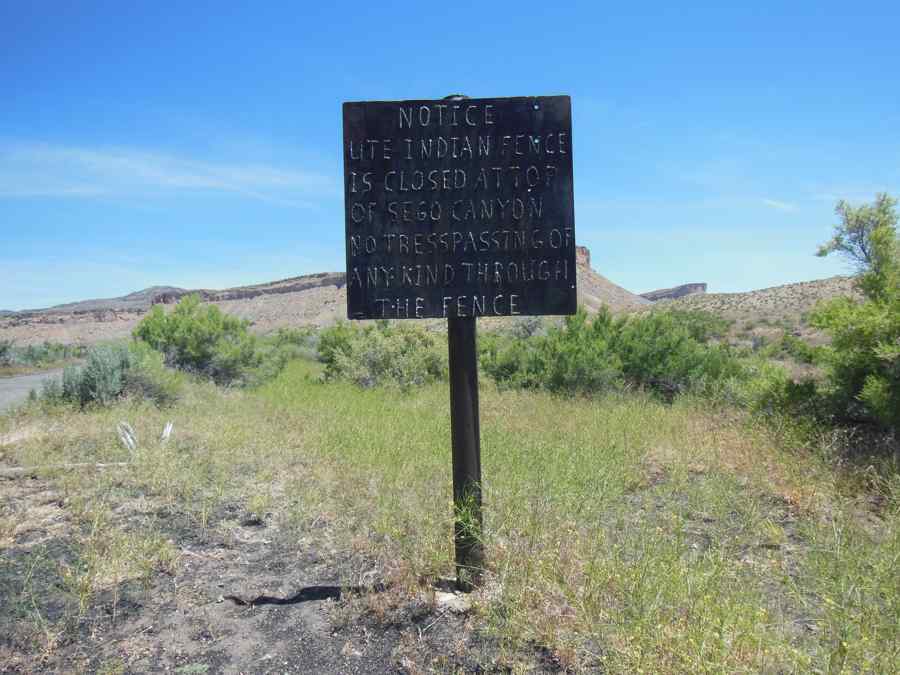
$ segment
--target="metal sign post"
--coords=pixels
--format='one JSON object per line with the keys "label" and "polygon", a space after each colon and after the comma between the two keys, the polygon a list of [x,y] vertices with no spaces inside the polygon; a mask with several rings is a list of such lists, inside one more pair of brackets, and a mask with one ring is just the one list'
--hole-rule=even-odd
{"label": "metal sign post", "polygon": [[571,107],[568,96],[469,99],[461,95],[435,100],[348,102],[343,105],[347,282],[347,313],[350,320],[446,318],[448,327],[456,571],[459,588],[469,590],[479,582],[484,566],[476,333],[476,319],[481,316],[565,315],[574,313],[577,306],[573,193]]}

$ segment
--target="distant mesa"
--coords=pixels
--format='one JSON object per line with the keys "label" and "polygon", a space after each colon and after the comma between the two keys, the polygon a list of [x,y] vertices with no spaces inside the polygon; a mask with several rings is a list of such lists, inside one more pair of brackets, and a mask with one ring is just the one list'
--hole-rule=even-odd
{"label": "distant mesa", "polygon": [[641,297],[653,302],[667,299],[672,300],[695,294],[705,294],[707,291],[707,283],[687,283],[672,288],[660,289],[640,294]]}
{"label": "distant mesa", "polygon": [[159,301],[155,298],[164,297],[180,297],[190,291],[179,288],[167,286],[156,286],[115,298],[94,299],[56,305],[48,308],[16,311],[9,314],[12,315],[59,314],[116,311],[139,311],[144,310]]}
{"label": "distant mesa", "polygon": [[[326,289],[332,294],[340,294],[328,298],[338,314],[337,306],[344,302],[345,274],[338,272],[323,272],[252,285],[217,290],[207,289],[187,289],[171,286],[155,286],[117,298],[96,299],[64,304],[47,308],[8,313],[8,317],[24,318],[30,316],[94,314],[99,321],[116,320],[116,313],[143,313],[156,304],[173,305],[186,295],[196,294],[205,302],[220,303],[260,299],[264,296],[285,296],[285,301],[297,300],[305,304],[324,302],[320,292],[314,298],[310,295]],[[579,304],[594,312],[604,305],[615,311],[627,310],[650,304],[647,300],[613,283],[592,269],[590,252],[586,247],[576,246],[576,266]],[[248,318],[252,317],[252,311],[247,308]],[[240,314],[242,308],[233,307]]]}
{"label": "distant mesa", "polygon": [[14,312],[0,313],[0,316],[21,317],[42,315],[83,314],[97,314],[121,312],[144,312],[156,304],[175,304],[186,295],[197,294],[204,302],[216,302],[249,299],[264,295],[295,293],[325,286],[333,286],[340,290],[345,284],[343,273],[318,273],[254,285],[217,290],[205,289],[187,289],[170,286],[154,286],[116,298],[95,299],[63,304],[41,309],[25,310]]}
{"label": "distant mesa", "polygon": [[[216,290],[206,289],[190,290],[173,286],[156,286],[117,298],[89,300],[38,310],[0,311],[0,339],[11,339],[22,346],[46,341],[90,344],[113,339],[125,339],[149,309],[157,304],[170,306],[189,293],[197,293],[203,301],[218,305],[223,311],[249,321],[255,332],[264,333],[284,327],[329,325],[346,317],[346,278],[341,272],[324,272],[253,285]],[[590,250],[580,246],[576,248],[576,264],[578,304],[592,314],[605,307],[617,314],[646,311],[670,306],[709,311],[730,319],[765,318],[776,322],[788,318],[795,325],[800,325],[803,315],[822,299],[841,296],[858,297],[852,278],[840,277],[792,284],[743,293],[708,293],[706,283],[688,284],[638,295],[612,282],[592,268]]]}
{"label": "distant mesa", "polygon": [[[155,286],[116,298],[86,300],[43,309],[29,310],[4,314],[0,320],[0,337],[14,339],[23,344],[48,340],[67,343],[82,342],[88,343],[127,337],[144,314],[154,305],[173,305],[188,294],[196,293],[204,302],[214,303],[227,312],[250,322],[255,331],[265,333],[282,327],[310,325],[315,326],[330,325],[346,316],[346,278],[343,272],[323,272],[252,285],[220,289],[189,289],[173,286]],[[592,268],[590,250],[579,245],[576,249],[576,265],[578,304],[592,314],[606,307],[616,313],[633,311],[651,307],[652,302],[612,282]]]}

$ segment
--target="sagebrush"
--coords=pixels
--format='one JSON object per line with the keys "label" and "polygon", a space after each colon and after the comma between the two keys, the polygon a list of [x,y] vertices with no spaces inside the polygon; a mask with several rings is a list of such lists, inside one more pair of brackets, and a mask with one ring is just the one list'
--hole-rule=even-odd
{"label": "sagebrush", "polygon": [[447,353],[443,338],[439,341],[435,335],[423,329],[405,324],[392,325],[384,320],[361,328],[343,322],[321,332],[318,344],[319,354],[325,366],[324,375],[326,379],[345,379],[365,388],[380,385],[393,385],[404,389],[428,383],[445,377],[447,368]]}
{"label": "sagebrush", "polygon": [[61,377],[45,381],[40,397],[46,402],[75,404],[83,408],[89,406],[109,406],[120,398],[128,396],[148,400],[160,406],[172,404],[178,399],[183,383],[181,376],[164,366],[162,356],[146,346],[139,343],[128,345],[97,346],[89,349],[83,365],[66,367]]}

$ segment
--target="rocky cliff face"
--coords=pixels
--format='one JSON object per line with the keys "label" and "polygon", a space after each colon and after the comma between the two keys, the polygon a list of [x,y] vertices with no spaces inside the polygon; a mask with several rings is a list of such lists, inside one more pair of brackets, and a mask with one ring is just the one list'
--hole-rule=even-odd
{"label": "rocky cliff face", "polygon": [[578,305],[584,307],[590,312],[597,312],[603,305],[615,312],[633,309],[650,304],[649,301],[615,284],[594,270],[591,266],[591,258],[589,249],[582,246],[576,246],[576,260]]}
{"label": "rocky cliff face", "polygon": [[21,319],[27,319],[42,315],[69,315],[92,314],[102,321],[105,314],[120,312],[142,312],[157,304],[175,304],[183,297],[190,294],[197,294],[203,301],[210,302],[249,299],[264,295],[294,293],[316,288],[333,286],[339,289],[345,284],[344,273],[318,273],[261,284],[219,290],[201,289],[187,289],[165,286],[157,286],[116,298],[90,300],[65,304],[43,309],[14,312],[0,312],[0,316],[5,316]]}
{"label": "rocky cliff face", "polygon": [[675,299],[694,294],[705,294],[707,290],[707,283],[690,283],[671,288],[657,290],[641,294],[641,297],[654,302],[659,300],[668,299]]}
{"label": "rocky cliff face", "polygon": [[576,265],[583,267],[590,268],[590,252],[588,248],[583,246],[576,246]]}
{"label": "rocky cliff face", "polygon": [[247,299],[264,295],[294,293],[318,288],[329,287],[342,288],[346,282],[344,273],[317,273],[314,274],[291,278],[269,283],[228,289],[216,291],[198,291],[204,299],[210,301],[221,301]]}

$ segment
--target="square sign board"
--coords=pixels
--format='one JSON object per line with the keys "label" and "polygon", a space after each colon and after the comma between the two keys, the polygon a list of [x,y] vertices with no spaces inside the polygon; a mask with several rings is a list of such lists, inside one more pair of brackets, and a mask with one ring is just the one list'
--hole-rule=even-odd
{"label": "square sign board", "polygon": [[577,310],[572,155],[571,105],[569,96],[343,103],[348,319],[397,319],[572,314]]}

